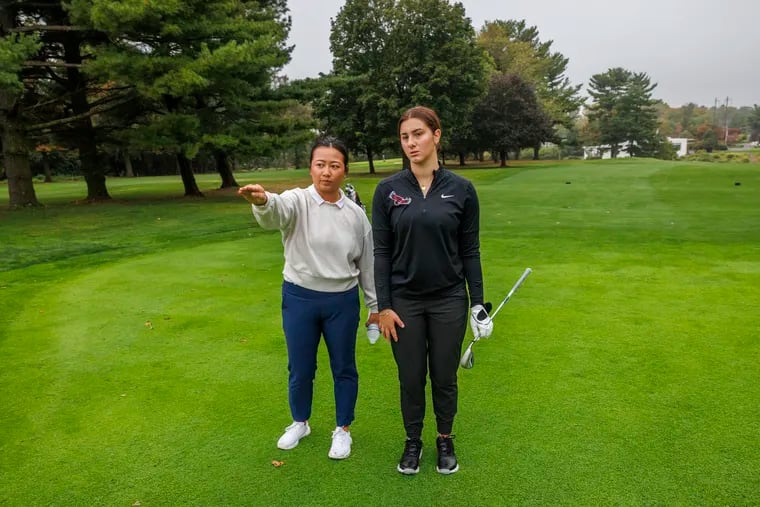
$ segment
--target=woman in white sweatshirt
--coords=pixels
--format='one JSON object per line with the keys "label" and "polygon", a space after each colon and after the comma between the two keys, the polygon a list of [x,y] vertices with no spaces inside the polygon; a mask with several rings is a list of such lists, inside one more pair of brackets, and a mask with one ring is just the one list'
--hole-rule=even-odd
{"label": "woman in white sweatshirt", "polygon": [[333,379],[336,410],[336,427],[332,434],[332,442],[328,457],[342,460],[350,455],[352,440],[350,433],[358,391],[358,376],[355,357],[356,336],[360,315],[358,287],[363,290],[365,304],[371,313],[366,325],[378,322],[373,269],[373,244],[371,226],[364,211],[343,193],[341,187],[348,170],[348,152],[344,144],[336,138],[322,137],[316,140],[311,149],[310,170],[312,185],[306,188],[295,188],[279,194],[268,192],[259,183],[242,186],[237,192],[252,204],[253,215],[263,229],[279,229],[282,234],[285,262],[283,271],[282,306],[283,327],[288,351],[289,401],[293,423],[286,428],[277,445],[281,449],[293,449],[300,439],[310,434],[309,420],[312,408],[313,386],[317,364],[317,349],[322,335],[328,350]]}

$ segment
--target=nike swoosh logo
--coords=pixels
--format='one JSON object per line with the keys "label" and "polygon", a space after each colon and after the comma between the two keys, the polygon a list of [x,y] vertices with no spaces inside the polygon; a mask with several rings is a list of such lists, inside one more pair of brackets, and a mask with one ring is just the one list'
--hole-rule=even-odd
{"label": "nike swoosh logo", "polygon": [[441,198],[444,199],[450,198],[455,196],[452,193],[451,195],[441,194]]}

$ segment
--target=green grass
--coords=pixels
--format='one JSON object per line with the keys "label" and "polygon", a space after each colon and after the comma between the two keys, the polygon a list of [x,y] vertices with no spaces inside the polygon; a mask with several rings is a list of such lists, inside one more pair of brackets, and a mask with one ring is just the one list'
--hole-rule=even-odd
{"label": "green grass", "polygon": [[[464,169],[460,173],[475,182],[481,199],[482,249],[487,298],[498,302],[526,266],[535,270],[497,319],[494,337],[475,346],[475,369],[460,372],[460,408],[454,428],[461,472],[445,478],[434,472],[434,419],[429,405],[421,474],[406,478],[394,471],[403,443],[395,368],[387,343],[371,346],[361,334],[357,350],[361,379],[352,457],[341,463],[326,458],[334,422],[331,383],[325,349],[321,347],[311,435],[292,451],[278,451],[274,443],[288,422],[286,360],[279,315],[282,251],[279,233],[259,230],[243,200],[228,192],[213,191],[219,180],[210,174],[197,177],[206,199],[184,199],[179,178],[109,179],[113,204],[76,204],[87,192],[79,180],[36,186],[45,208],[0,212],[0,357],[0,505],[318,505],[652,505],[751,505],[760,503],[760,345],[756,334],[760,326],[760,167],[756,164],[712,164],[624,160],[583,162],[519,162],[506,169]],[[237,174],[240,183],[259,181],[276,190],[309,182],[306,170]],[[351,165],[351,179],[368,205],[379,177],[366,176],[366,164]],[[0,207],[7,205],[7,188],[1,186]]]}

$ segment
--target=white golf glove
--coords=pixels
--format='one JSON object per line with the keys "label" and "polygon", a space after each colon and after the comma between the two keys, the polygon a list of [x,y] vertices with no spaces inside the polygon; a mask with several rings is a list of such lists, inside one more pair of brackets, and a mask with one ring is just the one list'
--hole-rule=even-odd
{"label": "white golf glove", "polygon": [[378,340],[380,336],[380,327],[376,324],[370,324],[367,328],[367,337],[370,343],[371,344],[375,344]]}
{"label": "white golf glove", "polygon": [[478,304],[471,308],[470,325],[475,338],[489,338],[493,331],[493,322],[483,305]]}

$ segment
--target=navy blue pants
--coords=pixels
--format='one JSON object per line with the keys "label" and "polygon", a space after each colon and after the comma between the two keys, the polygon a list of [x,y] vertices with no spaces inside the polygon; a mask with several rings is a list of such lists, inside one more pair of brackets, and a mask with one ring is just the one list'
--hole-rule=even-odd
{"label": "navy blue pants", "polygon": [[312,409],[313,387],[317,366],[317,352],[320,339],[323,335],[327,347],[334,384],[336,426],[349,426],[353,420],[358,391],[358,375],[355,357],[356,340],[360,314],[358,286],[344,292],[330,293],[307,289],[284,281],[282,289],[282,318],[288,353],[289,389],[289,402],[293,421],[305,421],[310,418]]}

